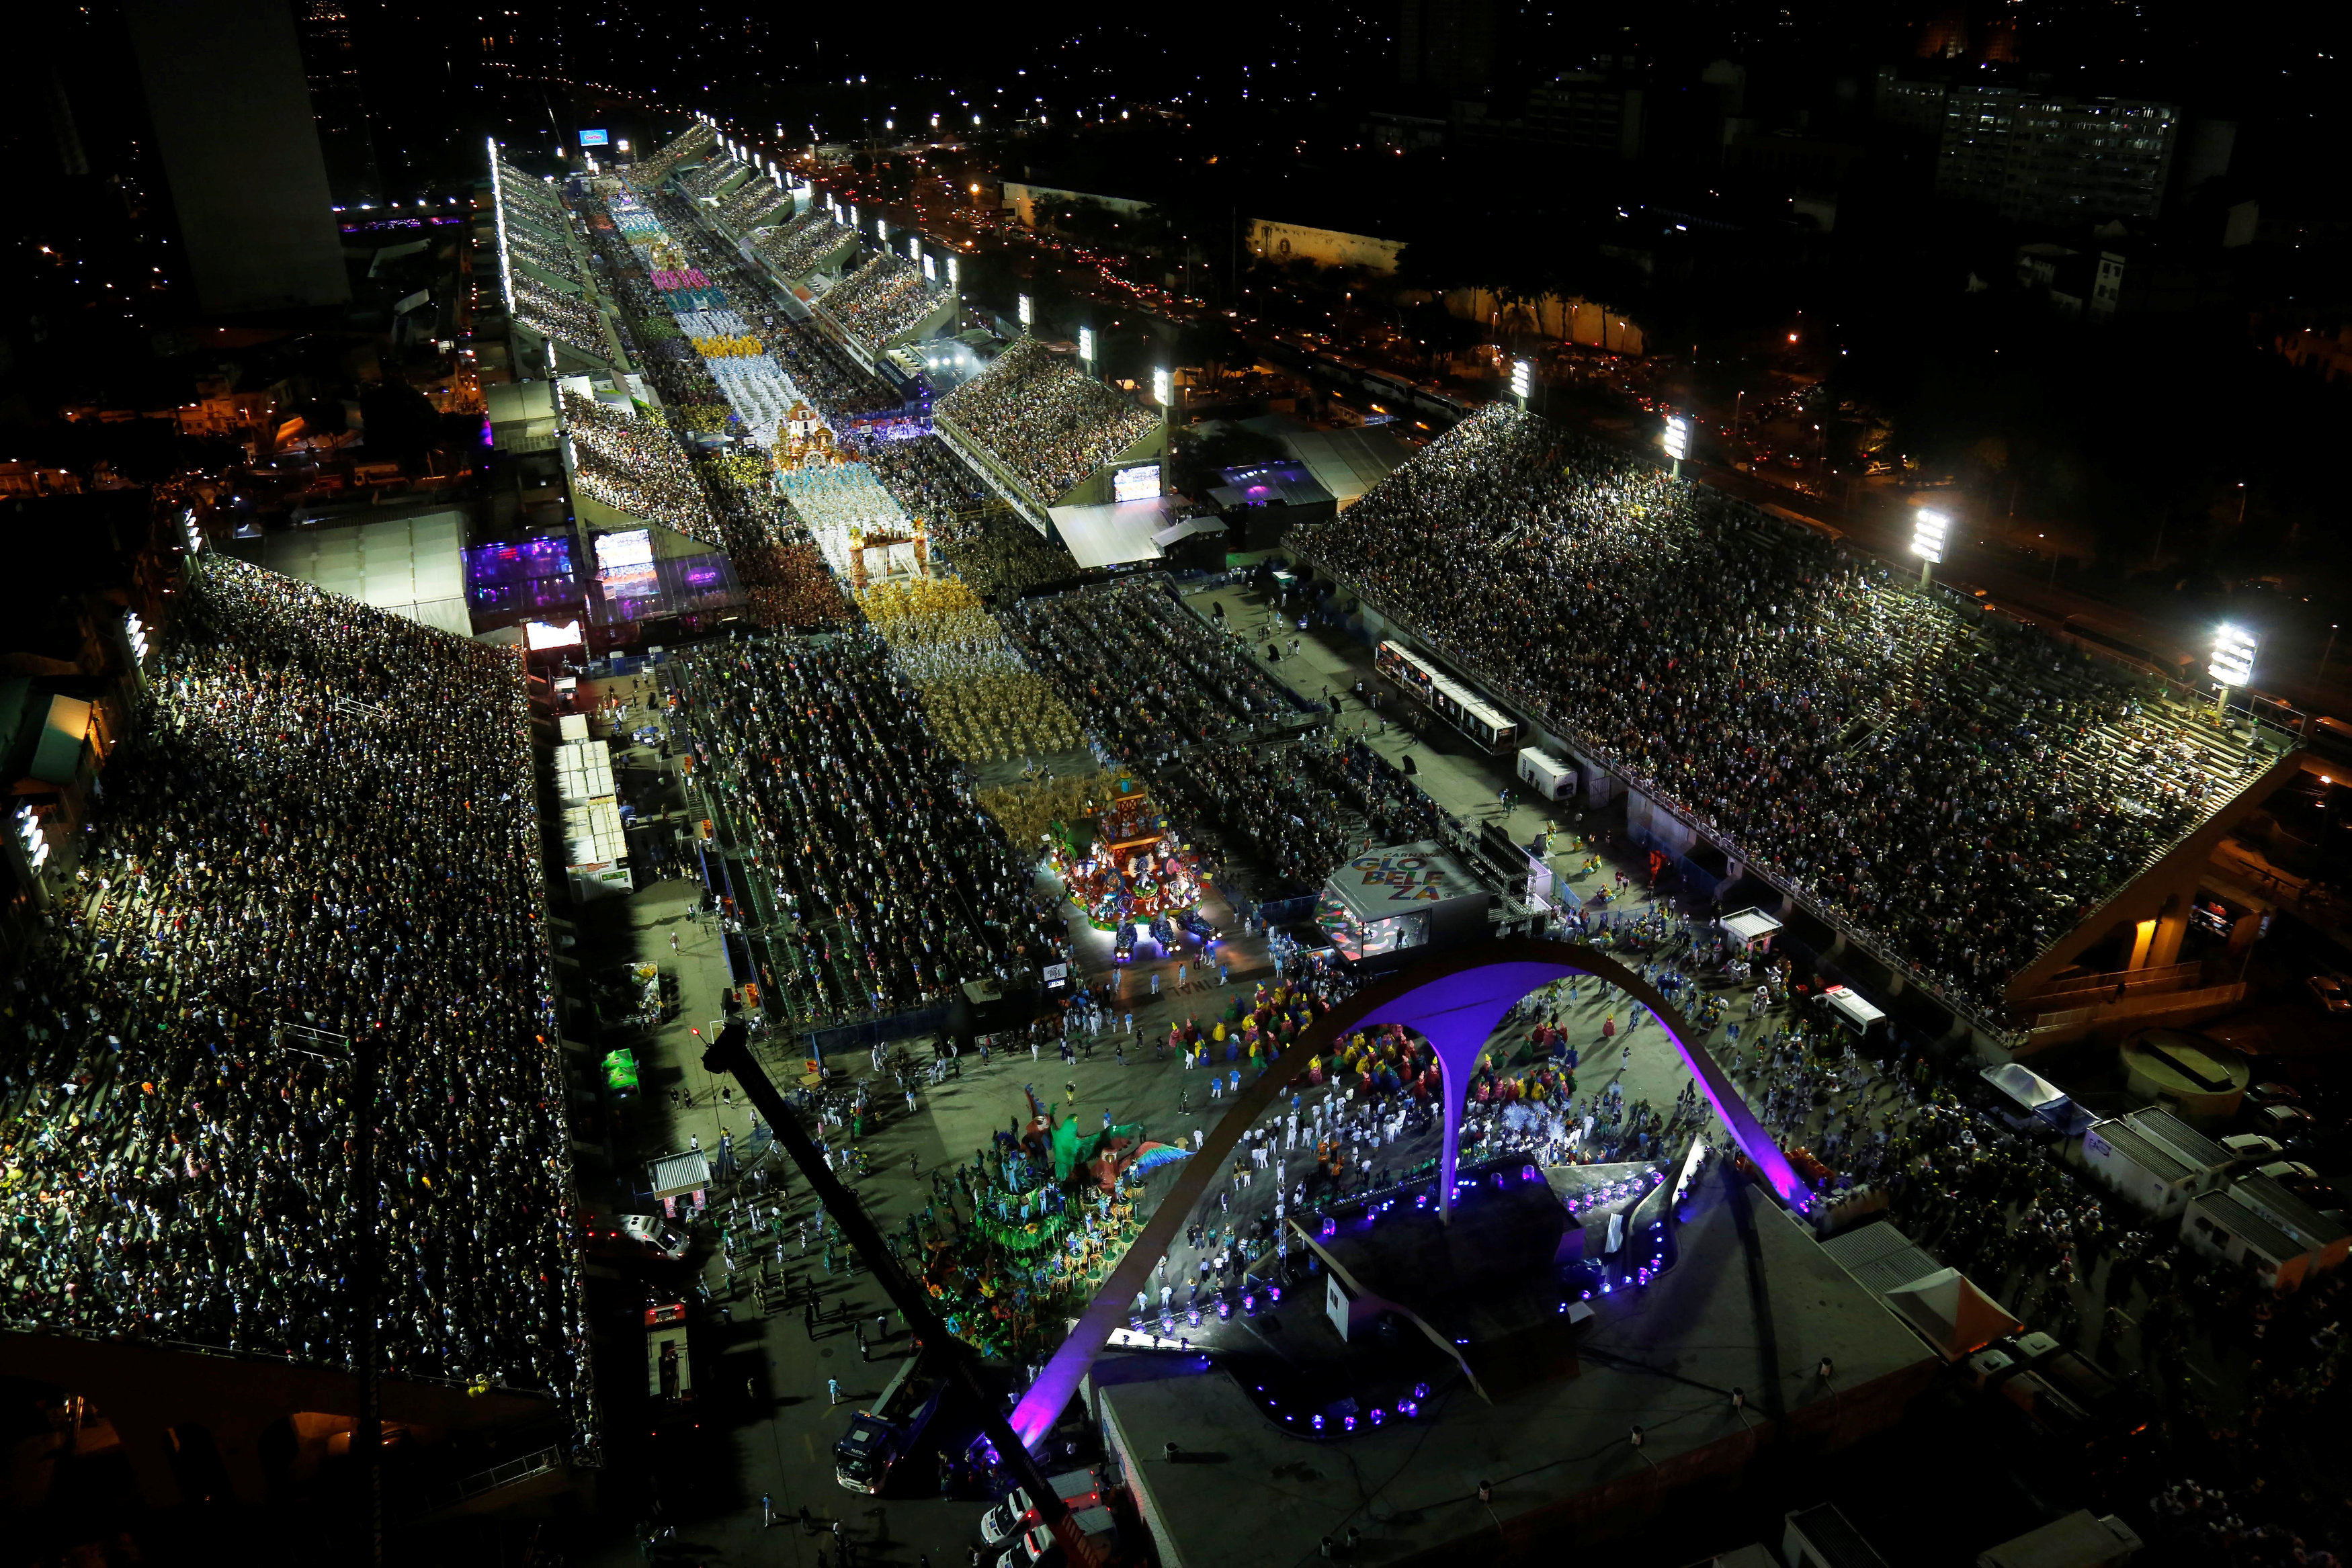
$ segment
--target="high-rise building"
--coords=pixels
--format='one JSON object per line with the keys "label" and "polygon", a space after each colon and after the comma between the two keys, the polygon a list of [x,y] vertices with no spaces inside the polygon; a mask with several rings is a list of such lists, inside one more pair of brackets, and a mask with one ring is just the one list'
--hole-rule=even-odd
{"label": "high-rise building", "polygon": [[1490,86],[1493,75],[1496,18],[1494,0],[1402,0],[1397,37],[1399,81],[1403,86],[1447,95],[1476,93]]}
{"label": "high-rise building", "polygon": [[1524,117],[1530,139],[1581,152],[1632,162],[1642,156],[1643,137],[1643,93],[1642,88],[1594,71],[1570,72],[1529,89]]}
{"label": "high-rise building", "polygon": [[360,72],[348,0],[303,0],[299,16],[299,30],[311,107],[331,190],[337,204],[349,208],[383,201],[385,197]]}
{"label": "high-rise building", "polygon": [[2057,224],[2156,214],[2162,206],[2181,112],[2173,105],[2146,100],[2072,98],[2011,87],[1956,84],[1947,94],[1937,181],[1940,195],[1992,205],[2003,217],[2022,222]]}
{"label": "high-rise building", "polygon": [[211,315],[346,303],[351,292],[292,13],[285,0],[128,0],[124,13],[200,307]]}

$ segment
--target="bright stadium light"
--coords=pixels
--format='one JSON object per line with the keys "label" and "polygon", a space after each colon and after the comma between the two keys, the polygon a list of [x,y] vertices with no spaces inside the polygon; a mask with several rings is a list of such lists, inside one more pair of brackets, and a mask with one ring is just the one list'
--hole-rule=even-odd
{"label": "bright stadium light", "polygon": [[1081,326],[1078,331],[1078,356],[1091,367],[1095,360],[1096,347],[1095,334],[1090,327]]}
{"label": "bright stadium light", "polygon": [[957,256],[951,253],[947,258],[947,286],[951,292],[960,288],[960,269]]}
{"label": "bright stadium light", "polygon": [[887,249],[887,220],[877,216],[877,243]]}
{"label": "bright stadium light", "polygon": [[499,246],[504,304],[511,310],[514,298],[505,212],[499,169],[499,147],[495,138],[487,138],[491,179],[494,215]]}
{"label": "bright stadium light", "polygon": [[1912,551],[1922,559],[1921,587],[1924,591],[1930,583],[1933,566],[1943,559],[1951,520],[1946,513],[1922,507],[1915,513],[1915,528],[1911,547]]}
{"label": "bright stadium light", "polygon": [[859,221],[857,205],[853,203],[847,205],[848,225],[854,229],[857,227]]}
{"label": "bright stadium light", "polygon": [[141,617],[135,610],[125,612],[125,628],[126,637],[136,662],[142,664],[147,655],[149,643]]}
{"label": "bright stadium light", "polygon": [[1172,405],[1172,379],[1171,371],[1165,367],[1154,368],[1152,374],[1153,396],[1162,409],[1164,417]]}
{"label": "bright stadium light", "polygon": [[32,870],[38,872],[50,852],[50,848],[34,809],[29,804],[19,808],[16,814],[15,822],[21,849]]}
{"label": "bright stadium light", "polygon": [[1689,429],[1687,420],[1679,414],[1666,417],[1661,443],[1673,462],[1672,476],[1678,478],[1681,464],[1689,453]]}
{"label": "bright stadium light", "polygon": [[1033,304],[1031,297],[1025,294],[1017,296],[1017,317],[1020,324],[1024,329],[1033,326]]}
{"label": "bright stadium light", "polygon": [[[910,260],[921,261],[925,260],[919,234],[910,234],[908,240],[908,256]],[[930,275],[927,267],[927,276]]]}
{"label": "bright stadium light", "polygon": [[2225,624],[2216,629],[2208,673],[2218,684],[2217,711],[2225,710],[2228,692],[2232,687],[2243,687],[2251,685],[2258,644],[2257,637],[2232,625]]}
{"label": "bright stadium light", "polygon": [[1526,406],[1530,393],[1532,374],[1530,363],[1525,360],[1514,361],[1511,368],[1509,383],[1512,392],[1519,401],[1522,407]]}

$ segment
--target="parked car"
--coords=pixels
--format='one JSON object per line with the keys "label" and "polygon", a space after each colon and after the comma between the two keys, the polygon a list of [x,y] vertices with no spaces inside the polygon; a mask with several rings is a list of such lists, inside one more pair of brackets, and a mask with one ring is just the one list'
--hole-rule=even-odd
{"label": "parked car", "polygon": [[2274,1160],[2284,1154],[2283,1145],[2276,1140],[2260,1134],[2246,1133],[2229,1135],[2220,1139],[2221,1146],[2234,1158],[2241,1160]]}
{"label": "parked car", "polygon": [[2333,1014],[2352,1012],[2352,995],[2348,995],[2343,984],[2331,975],[2315,974],[2305,980],[2305,988],[2322,1010]]}
{"label": "parked car", "polygon": [[686,1257],[689,1239],[685,1231],[658,1216],[630,1213],[614,1216],[595,1212],[586,1220],[585,1248],[593,1255],[626,1259],[676,1261]]}
{"label": "parked car", "polygon": [[2315,1124],[2310,1113],[2298,1105],[2284,1103],[2273,1103],[2264,1107],[2258,1113],[2257,1123],[2268,1133],[2284,1140],[2292,1139],[2309,1132]]}
{"label": "parked car", "polygon": [[2246,1092],[2249,1102],[2257,1105],[2268,1105],[2284,1103],[2299,1102],[2303,1097],[2300,1091],[2292,1084],[2272,1081],[2253,1083]]}

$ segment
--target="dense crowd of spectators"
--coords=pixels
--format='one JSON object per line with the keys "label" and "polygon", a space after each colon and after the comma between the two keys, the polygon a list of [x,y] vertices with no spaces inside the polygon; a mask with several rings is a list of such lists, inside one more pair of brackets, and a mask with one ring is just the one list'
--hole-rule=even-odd
{"label": "dense crowd of spectators", "polygon": [[850,361],[843,350],[819,331],[792,321],[781,315],[762,315],[760,327],[778,364],[833,430],[840,431],[862,415],[899,409],[903,400],[875,377]]}
{"label": "dense crowd of spectators", "polygon": [[562,341],[600,361],[610,355],[598,313],[582,298],[565,294],[520,272],[513,277],[512,308],[516,320],[540,336]]}
{"label": "dense crowd of spectators", "polygon": [[1256,666],[1175,601],[1159,580],[1130,580],[1109,587],[1018,601],[1004,613],[1005,624],[1033,667],[1048,675],[1098,740],[1129,763],[1150,766],[1200,743],[1245,738],[1287,715],[1288,706]]}
{"label": "dense crowd of spectators", "polygon": [[1563,434],[1524,412],[1496,408],[1465,423],[1374,488],[1339,520],[1301,526],[1292,540],[1328,572],[1420,629],[1442,655],[1623,765],[1826,908],[1885,943],[1947,994],[1988,1005],[2008,979],[2257,766],[2242,747],[2137,695],[2126,679],[2032,634],[1971,622],[1818,538]]}
{"label": "dense crowd of spectators", "polygon": [[654,154],[635,163],[630,169],[630,174],[640,185],[649,188],[665,183],[681,165],[699,157],[716,143],[716,132],[709,124],[697,120]]}
{"label": "dense crowd of spectators", "polygon": [[877,350],[897,334],[914,327],[943,300],[942,290],[925,278],[920,266],[908,258],[885,249],[875,254],[822,296],[818,306],[848,331]]}
{"label": "dense crowd of spectators", "polygon": [[719,216],[729,228],[739,235],[766,223],[772,223],[778,214],[789,207],[793,199],[789,192],[773,180],[766,177],[753,177],[720,205]]}
{"label": "dense crowd of spectators", "polygon": [[1196,749],[1181,765],[1158,769],[1155,795],[1173,814],[1194,824],[1216,823],[1248,844],[1255,862],[1272,877],[1277,897],[1314,890],[1358,845],[1349,833],[1353,822],[1338,794],[1306,764],[1306,747],[1238,746]]}
{"label": "dense crowd of spectators", "polygon": [[1045,538],[1008,507],[997,507],[943,521],[934,527],[934,545],[966,580],[992,603],[1004,604],[1023,593],[1076,579],[1080,570],[1066,547]]}
{"label": "dense crowd of spectators", "polygon": [[841,246],[848,232],[828,211],[813,205],[788,222],[768,231],[754,242],[753,251],[785,278],[799,278],[812,270],[824,257]]}
{"label": "dense crowd of spectators", "polygon": [[748,592],[752,615],[761,625],[803,631],[828,630],[848,622],[853,617],[852,606],[819,551],[810,543],[747,542],[729,553]]}
{"label": "dense crowd of spectators", "polygon": [[713,196],[719,187],[737,173],[753,167],[730,152],[720,148],[700,166],[689,171],[678,180],[679,187],[694,199],[700,200]]}
{"label": "dense crowd of spectators", "polygon": [[509,223],[507,226],[507,238],[511,259],[518,264],[526,264],[541,272],[569,281],[576,287],[581,285],[580,270],[566,248],[538,233],[532,225],[525,223]]}
{"label": "dense crowd of spectators", "polygon": [[853,432],[843,437],[842,445],[871,466],[877,477],[909,514],[931,521],[986,503],[988,495],[970,468],[946,450],[938,437],[927,434],[910,438],[867,436]]}
{"label": "dense crowd of spectators", "polygon": [[1024,332],[978,374],[938,401],[937,413],[985,449],[1043,503],[1055,502],[1079,481],[1149,432],[1159,417],[1093,379],[1072,357],[1059,354]]}
{"label": "dense crowd of spectators", "polygon": [[[383,1364],[401,1375],[483,1379],[552,1391],[586,1416],[586,1331],[568,1218],[573,1206],[552,1006],[530,735],[519,658],[235,561],[215,559],[191,577],[154,657],[150,720],[115,748],[79,863],[7,988],[0,1046],[0,1220],[13,1260],[0,1299],[18,1324],[237,1348],[336,1365],[353,1359],[357,1207],[379,1210]],[[353,1194],[350,1154],[356,1106],[375,1104],[375,1192]],[[366,1037],[377,1063],[373,1091],[356,1082],[353,1041]]]}
{"label": "dense crowd of spectators", "polygon": [[701,649],[680,662],[683,717],[700,769],[715,781],[748,848],[751,872],[773,890],[780,934],[768,944],[786,972],[766,975],[803,1019],[894,1012],[939,999],[969,978],[1031,974],[1048,948],[1027,901],[1029,867],[974,802],[934,745],[885,642],[870,633],[847,633],[821,646],[785,637],[761,637]]}
{"label": "dense crowd of spectators", "polygon": [[573,446],[575,482],[583,493],[613,508],[716,545],[721,541],[709,499],[675,434],[663,423],[651,418],[636,418],[568,390],[563,395],[564,423]]}

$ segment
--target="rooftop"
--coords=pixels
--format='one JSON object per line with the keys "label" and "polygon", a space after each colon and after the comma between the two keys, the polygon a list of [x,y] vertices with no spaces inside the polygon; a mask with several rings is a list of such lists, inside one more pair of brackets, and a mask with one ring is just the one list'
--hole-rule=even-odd
{"label": "rooftop", "polygon": [[[1544,1516],[1604,1529],[1661,1502],[1660,1474],[1675,1482],[1738,1466],[1780,1406],[1787,1420],[1847,1444],[1888,1422],[1928,1377],[1934,1358],[1892,1313],[1834,1263],[1797,1221],[1743,1190],[1735,1200],[1721,1182],[1706,1181],[1689,1205],[1679,1264],[1648,1287],[1593,1299],[1594,1316],[1575,1339],[1575,1375],[1529,1379],[1486,1372],[1491,1404],[1458,1376],[1436,1380],[1416,1419],[1392,1419],[1331,1441],[1299,1436],[1267,1418],[1243,1386],[1196,1357],[1127,1356],[1099,1366],[1096,1384],[1108,1432],[1123,1453],[1144,1514],[1163,1532],[1162,1548],[1189,1562],[1287,1562],[1316,1557],[1322,1537],[1361,1529],[1377,1560],[1441,1552]],[[1295,1293],[1279,1316],[1319,1319],[1320,1291]],[[1753,1252],[1742,1244],[1734,1202],[1752,1207]],[[1492,1504],[1477,1501],[1479,1481],[1493,1482]],[[1734,1408],[1733,1388],[1748,1391],[1747,1408]],[[1645,1435],[1638,1451],[1627,1439],[1637,1424]],[[1834,1367],[1825,1381],[1816,1368],[1825,1356]]]}

